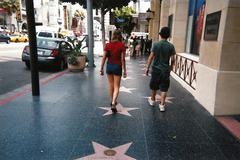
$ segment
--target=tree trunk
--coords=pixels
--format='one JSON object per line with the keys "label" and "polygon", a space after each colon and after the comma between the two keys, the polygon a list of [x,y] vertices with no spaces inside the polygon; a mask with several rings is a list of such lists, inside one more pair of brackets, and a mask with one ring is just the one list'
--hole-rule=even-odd
{"label": "tree trunk", "polygon": [[100,18],[101,23],[102,35],[102,43],[104,49],[105,43],[105,27],[104,20],[105,14],[103,9],[101,9],[101,20]]}
{"label": "tree trunk", "polygon": [[9,16],[9,27],[8,25],[10,33],[14,32],[12,30],[12,14],[9,14],[8,18]]}

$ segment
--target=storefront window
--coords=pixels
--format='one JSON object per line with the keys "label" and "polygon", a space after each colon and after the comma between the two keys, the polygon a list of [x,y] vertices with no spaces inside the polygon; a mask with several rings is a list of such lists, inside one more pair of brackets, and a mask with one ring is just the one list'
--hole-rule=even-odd
{"label": "storefront window", "polygon": [[197,55],[199,55],[199,49],[202,35],[203,29],[203,24],[205,9],[206,0],[190,0],[189,3],[188,23],[187,39],[186,48],[186,52]]}
{"label": "storefront window", "polygon": [[26,10],[26,1],[25,0],[21,0],[22,9],[25,10]]}

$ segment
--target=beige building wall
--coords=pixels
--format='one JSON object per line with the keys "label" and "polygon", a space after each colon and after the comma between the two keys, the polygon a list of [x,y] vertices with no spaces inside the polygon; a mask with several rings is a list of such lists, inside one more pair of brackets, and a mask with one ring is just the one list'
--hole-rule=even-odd
{"label": "beige building wall", "polygon": [[153,42],[158,40],[159,38],[159,33],[158,35],[159,31],[160,23],[161,7],[160,0],[152,0],[151,3],[151,10],[154,12],[153,15],[152,19],[150,21],[150,37],[153,41]]}
{"label": "beige building wall", "polygon": [[164,26],[168,26],[168,17],[171,15],[173,15],[172,31],[172,36],[170,41],[175,45],[176,51],[177,53],[181,53],[185,52],[186,40],[187,26],[188,16],[189,0],[162,0],[161,9],[160,28]]}
{"label": "beige building wall", "polygon": [[236,0],[218,0],[216,4],[216,0],[207,0],[206,3],[205,20],[207,14],[208,14],[222,10],[218,37],[217,41],[206,41],[202,39],[202,42],[200,48],[200,59],[198,67],[197,82],[197,98],[202,105],[213,115],[219,115],[240,114],[240,71],[240,31],[240,21],[238,20],[240,15],[240,1]]}
{"label": "beige building wall", "polygon": [[177,53],[181,53],[185,52],[187,27],[188,16],[189,0],[171,0],[170,3],[170,10],[169,15],[173,14],[172,34],[172,37],[171,42],[175,45],[176,51]]}
{"label": "beige building wall", "polygon": [[[197,100],[213,115],[219,115],[240,114],[240,42],[240,0],[206,0],[206,4],[204,21],[202,38],[200,46],[199,61],[197,68],[197,77],[196,90],[194,94]],[[168,25],[168,16],[173,14],[172,35],[171,41],[175,46],[178,53],[185,52],[188,18],[188,14],[189,0],[162,0],[161,10],[160,27]],[[221,18],[219,28],[218,39],[215,41],[204,41],[204,33],[206,17],[208,14],[221,11]],[[155,23],[153,23],[153,27],[152,34],[156,34],[159,32],[154,29]],[[156,0],[153,0],[152,6],[156,6]]]}
{"label": "beige building wall", "polygon": [[161,18],[160,23],[160,28],[165,27],[163,26],[168,26],[168,22],[169,12],[170,4],[170,0],[163,0],[161,6],[161,15],[160,20]]}

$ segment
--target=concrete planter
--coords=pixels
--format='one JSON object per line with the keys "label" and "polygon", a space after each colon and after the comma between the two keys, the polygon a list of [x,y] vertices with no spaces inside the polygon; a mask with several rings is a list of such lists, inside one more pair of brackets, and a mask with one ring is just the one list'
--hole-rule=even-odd
{"label": "concrete planter", "polygon": [[80,56],[78,57],[77,58],[78,64],[77,65],[73,65],[68,63],[68,67],[69,71],[74,72],[83,72],[85,68],[86,60],[86,56]]}

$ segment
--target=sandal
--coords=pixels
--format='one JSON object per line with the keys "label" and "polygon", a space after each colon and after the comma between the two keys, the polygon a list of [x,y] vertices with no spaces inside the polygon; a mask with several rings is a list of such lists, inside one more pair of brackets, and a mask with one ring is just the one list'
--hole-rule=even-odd
{"label": "sandal", "polygon": [[116,107],[117,103],[117,102],[114,104],[111,103],[111,109],[113,113],[116,113],[117,111]]}

